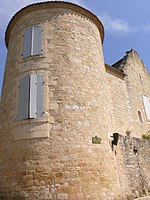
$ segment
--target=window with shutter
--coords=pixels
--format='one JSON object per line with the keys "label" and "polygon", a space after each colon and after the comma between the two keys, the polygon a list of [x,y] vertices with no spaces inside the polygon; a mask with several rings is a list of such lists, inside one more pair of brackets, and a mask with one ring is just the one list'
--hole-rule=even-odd
{"label": "window with shutter", "polygon": [[25,31],[24,36],[24,41],[23,54],[23,58],[27,58],[27,57],[35,55],[39,55],[42,54],[42,27],[40,26],[34,26],[29,28]]}
{"label": "window with shutter", "polygon": [[44,81],[43,76],[35,74],[31,74],[31,75],[26,76],[20,80],[19,91],[19,98],[18,115],[18,119],[21,120],[31,118],[38,118],[42,117],[44,110],[44,106],[43,91],[43,87]]}
{"label": "window with shutter", "polygon": [[146,114],[147,120],[150,120],[150,105],[149,98],[147,96],[143,96],[143,101]]}
{"label": "window with shutter", "polygon": [[31,54],[32,39],[32,28],[30,28],[26,30],[24,34],[24,43],[23,54],[23,58],[29,57]]}

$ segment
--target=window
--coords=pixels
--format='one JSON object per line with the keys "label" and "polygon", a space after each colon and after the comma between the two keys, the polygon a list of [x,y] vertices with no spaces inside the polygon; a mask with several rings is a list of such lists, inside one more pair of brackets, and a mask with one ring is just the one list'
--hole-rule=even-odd
{"label": "window", "polygon": [[141,123],[143,123],[143,120],[142,115],[140,111],[138,111],[138,118]]}
{"label": "window", "polygon": [[24,36],[24,41],[23,54],[23,58],[26,58],[30,56],[36,55],[40,55],[42,52],[42,27],[40,26],[34,26],[29,28],[25,31]]}
{"label": "window", "polygon": [[20,120],[32,118],[38,118],[42,117],[44,111],[43,104],[43,87],[44,81],[43,76],[35,74],[31,74],[26,76],[20,80],[19,89],[19,98],[18,115],[18,119]]}
{"label": "window", "polygon": [[149,98],[147,96],[143,96],[143,101],[146,114],[147,120],[150,120],[150,105]]}

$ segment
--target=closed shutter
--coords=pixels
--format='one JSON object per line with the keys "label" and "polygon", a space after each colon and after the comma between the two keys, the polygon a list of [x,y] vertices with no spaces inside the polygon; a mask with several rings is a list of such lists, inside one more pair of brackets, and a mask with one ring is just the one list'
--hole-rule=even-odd
{"label": "closed shutter", "polygon": [[38,118],[42,117],[44,110],[44,99],[43,88],[44,80],[43,76],[39,75],[37,75],[37,116]]}
{"label": "closed shutter", "polygon": [[35,74],[31,74],[31,75],[26,76],[20,80],[19,93],[19,100],[18,115],[18,119],[21,120],[29,118],[38,118],[42,117],[44,110],[44,105],[43,88],[44,80],[43,76]]}
{"label": "closed shutter", "polygon": [[32,28],[30,28],[26,30],[24,34],[24,45],[23,54],[23,58],[29,57],[31,54],[32,40]]}
{"label": "closed shutter", "polygon": [[37,75],[31,74],[30,77],[30,100],[29,104],[30,104],[29,114],[29,118],[36,118],[37,112]]}
{"label": "closed shutter", "polygon": [[35,26],[32,28],[33,34],[32,32],[33,39],[32,37],[33,42],[32,53],[32,55],[36,55],[41,54],[42,50],[42,27],[40,26]]}
{"label": "closed shutter", "polygon": [[43,85],[44,81],[43,76],[39,75],[38,75],[32,74],[34,75],[30,75],[30,110],[29,117],[32,118],[40,118],[43,114],[44,109],[43,102]]}
{"label": "closed shutter", "polygon": [[20,80],[19,89],[19,99],[18,114],[18,118],[19,120],[26,119],[30,116],[28,116],[29,110],[29,77],[31,76],[27,75],[29,76],[26,76]]}
{"label": "closed shutter", "polygon": [[32,27],[27,29],[24,34],[24,43],[23,54],[23,58],[26,58],[32,55],[38,55],[42,53],[42,27],[40,26],[34,26]]}
{"label": "closed shutter", "polygon": [[147,118],[147,120],[150,120],[150,104],[149,100],[147,96],[143,96],[143,101],[144,105]]}

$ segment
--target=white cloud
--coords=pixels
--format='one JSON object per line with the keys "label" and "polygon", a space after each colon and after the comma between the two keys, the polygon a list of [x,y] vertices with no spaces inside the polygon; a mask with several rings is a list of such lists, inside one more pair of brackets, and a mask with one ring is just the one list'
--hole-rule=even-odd
{"label": "white cloud", "polygon": [[117,19],[113,19],[109,16],[107,15],[103,15],[105,16],[99,16],[99,18],[102,22],[104,25],[105,29],[111,32],[119,33],[121,34],[125,34],[129,32],[134,31],[135,29],[129,26],[129,25],[125,20]]}

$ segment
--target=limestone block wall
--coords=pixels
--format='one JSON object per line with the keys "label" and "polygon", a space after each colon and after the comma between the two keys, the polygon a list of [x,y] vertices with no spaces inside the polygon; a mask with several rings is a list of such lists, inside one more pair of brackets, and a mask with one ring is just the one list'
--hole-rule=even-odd
{"label": "limestone block wall", "polygon": [[[25,8],[17,13],[13,18],[8,26],[6,33],[6,44],[8,48],[8,52],[2,92],[2,99],[0,103],[0,199],[25,199],[32,200],[36,199],[43,200],[49,199],[54,200],[93,200],[97,199],[104,200],[111,200],[132,199],[145,196],[147,199],[150,192],[149,157],[149,142],[144,140],[133,138],[120,136],[118,146],[113,149],[108,133],[118,132],[124,134],[127,129],[132,130],[131,135],[139,137],[144,133],[149,131],[149,121],[147,121],[142,98],[143,95],[150,96],[149,82],[149,76],[144,67],[142,62],[135,51],[128,52],[126,60],[123,64],[125,74],[104,65],[102,45],[104,35],[103,26],[96,16],[84,9],[74,4],[61,2],[47,2],[32,5]],[[19,93],[19,83],[22,78],[30,74],[38,74],[43,76],[44,80],[43,86],[44,90],[44,111],[42,118],[19,120],[18,115]],[[33,26],[42,26],[42,54],[23,58],[24,36],[25,30]],[[139,120],[138,111],[141,111],[142,122]]]}
{"label": "limestone block wall", "polygon": [[[143,133],[145,134],[149,131],[150,127],[150,122],[147,120],[145,108],[144,109],[143,96],[145,95],[150,98],[150,91],[149,87],[150,81],[150,76],[143,63],[137,53],[133,49],[131,52],[127,53],[127,59],[125,65],[124,63],[124,68],[126,75],[127,73],[126,80],[126,85],[129,96],[130,107],[131,105],[129,116],[130,116],[132,120],[131,123],[131,127],[132,133],[134,136],[136,135],[140,137]],[[142,119],[142,123],[139,119],[138,115],[138,111],[142,112],[141,113]]]}
{"label": "limestone block wall", "polygon": [[[125,57],[123,62],[121,65],[124,71],[124,74],[120,72],[120,74],[117,70],[106,67],[107,75],[109,81],[110,93],[111,91],[110,103],[112,106],[112,122],[114,125],[114,130],[112,131],[118,132],[125,135],[126,134],[126,130],[130,130],[132,136],[140,137],[141,139],[142,134],[147,134],[150,129],[150,123],[148,119],[147,121],[146,113],[143,100],[143,96],[146,96],[150,98],[150,92],[149,88],[150,80],[150,76],[141,60],[138,55],[134,50],[130,50]],[[138,112],[140,112],[141,120],[139,116]]]}
{"label": "limestone block wall", "polygon": [[[35,4],[24,9],[17,14],[10,23],[6,33],[6,41],[8,48],[8,53],[2,93],[2,128],[0,134],[0,198],[13,199],[45,199],[60,200],[68,199],[72,200],[87,199],[121,199],[120,184],[108,138],[108,134],[113,128],[111,121],[112,116],[111,112],[110,96],[108,84],[108,80],[106,76],[102,51],[101,40],[103,37],[102,25],[94,15],[82,8],[70,3],[54,2],[49,3]],[[18,112],[18,88],[20,79],[29,74],[37,74],[44,76],[44,113],[42,118],[34,119],[18,120],[17,116]],[[42,43],[43,53],[37,56],[33,56],[23,59],[22,55],[24,30],[34,25],[41,25],[43,29],[42,36]],[[92,144],[92,138],[96,136],[101,140],[101,144]]]}
{"label": "limestone block wall", "polygon": [[120,71],[120,74],[117,70],[106,67],[106,74],[108,78],[109,82],[110,92],[110,103],[112,107],[112,112],[111,110],[112,116],[112,120],[113,128],[112,132],[116,132],[125,135],[126,130],[130,128],[132,121],[131,123],[131,119],[129,111],[131,106],[129,100],[129,96],[128,91],[126,86],[125,77],[126,79],[125,74],[121,73]]}
{"label": "limestone block wall", "polygon": [[124,199],[149,199],[150,197],[150,164],[149,166],[150,160],[150,150],[149,145],[150,147],[150,141],[142,139],[131,137],[124,137],[120,135],[119,138],[119,143],[116,152],[116,160],[118,172],[120,178],[120,182]]}

